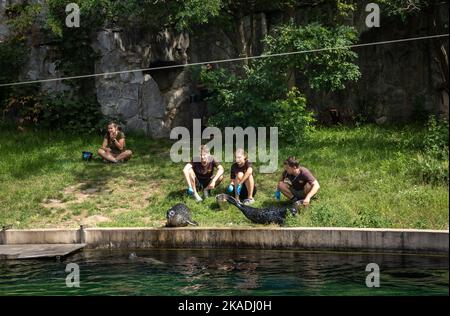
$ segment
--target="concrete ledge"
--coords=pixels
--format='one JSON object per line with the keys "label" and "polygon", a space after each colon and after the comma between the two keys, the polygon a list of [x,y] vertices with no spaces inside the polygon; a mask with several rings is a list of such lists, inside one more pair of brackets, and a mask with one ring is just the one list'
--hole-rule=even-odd
{"label": "concrete ledge", "polygon": [[81,249],[86,245],[82,244],[27,244],[25,245],[16,244],[12,245],[0,245],[0,259],[25,259],[48,258],[61,258],[73,253]]}
{"label": "concrete ledge", "polygon": [[243,248],[276,249],[320,250],[351,251],[429,253],[449,253],[449,231],[402,229],[368,229],[346,228],[219,228],[188,227],[190,228],[107,228],[12,230],[4,231],[0,241],[4,244],[67,244],[82,243],[86,244],[86,248]]}
{"label": "concrete ledge", "polygon": [[80,243],[82,230],[78,229],[35,229],[31,230],[10,230],[2,231],[3,236],[0,238],[1,244],[73,244]]}

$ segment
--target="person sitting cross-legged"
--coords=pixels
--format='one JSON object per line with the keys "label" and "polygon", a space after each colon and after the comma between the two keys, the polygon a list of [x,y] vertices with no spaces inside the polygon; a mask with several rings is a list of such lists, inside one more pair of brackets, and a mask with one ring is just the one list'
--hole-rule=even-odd
{"label": "person sitting cross-legged", "polygon": [[126,161],[130,159],[132,155],[132,150],[126,150],[125,136],[123,132],[119,130],[117,123],[111,121],[108,125],[108,131],[104,137],[102,147],[98,150],[98,154],[106,161],[114,163],[122,162]]}

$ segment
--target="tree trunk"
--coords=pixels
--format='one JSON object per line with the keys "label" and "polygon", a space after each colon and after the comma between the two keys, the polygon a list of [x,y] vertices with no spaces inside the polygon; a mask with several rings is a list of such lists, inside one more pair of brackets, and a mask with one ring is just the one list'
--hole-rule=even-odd
{"label": "tree trunk", "polygon": [[[287,81],[288,89],[291,90],[292,88],[296,86],[295,71],[295,67],[290,67],[287,72],[288,76]],[[288,7],[283,16],[283,22],[286,23],[290,23],[290,22],[295,20],[295,8],[293,7]],[[290,53],[293,50],[289,50]]]}
{"label": "tree trunk", "polygon": [[[440,69],[442,79],[442,83],[439,88],[441,95],[441,102],[440,107],[442,111],[448,114],[449,112],[448,104],[449,94],[449,71],[448,48],[448,38],[438,38],[436,39],[432,39],[432,45],[435,56]],[[433,1],[428,10],[427,11],[430,23],[430,33],[435,35],[447,33],[443,23],[440,18],[440,5],[443,4],[439,1]]]}
{"label": "tree trunk", "polygon": [[[248,57],[247,50],[248,52],[248,47],[247,42],[245,36],[245,17],[243,16],[239,16],[236,21],[236,44],[237,50],[239,54],[239,58],[245,58]],[[248,65],[248,60],[244,59],[243,62],[244,65]]]}

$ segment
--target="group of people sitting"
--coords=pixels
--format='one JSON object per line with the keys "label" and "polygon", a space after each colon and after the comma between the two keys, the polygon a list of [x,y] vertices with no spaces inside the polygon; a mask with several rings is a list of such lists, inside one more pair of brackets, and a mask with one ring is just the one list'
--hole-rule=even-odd
{"label": "group of people sitting", "polygon": [[[202,192],[204,198],[208,198],[211,194],[211,190],[217,188],[224,178],[224,168],[210,153],[208,148],[203,144],[200,149],[200,157],[193,158],[190,162],[185,165],[183,172],[187,185],[187,194],[200,202],[204,200],[200,195]],[[295,157],[289,157],[284,162],[284,170],[278,182],[277,189],[277,199],[282,194],[295,204],[298,200],[305,206],[309,205],[311,198],[315,196],[320,187],[319,182],[308,169],[300,165],[298,161]],[[227,193],[235,197],[244,204],[248,205],[254,203],[257,190],[255,178],[255,174],[252,163],[248,159],[248,154],[242,149],[237,149],[235,153],[235,161],[231,167],[230,176],[230,182],[227,188]],[[98,154],[106,161],[114,163],[119,163],[127,160],[131,158],[132,154],[131,150],[126,149],[125,136],[116,123],[113,122],[108,125],[108,132],[104,137],[102,148],[98,149]]]}
{"label": "group of people sitting", "polygon": [[[188,186],[187,192],[199,202],[203,200],[199,193],[202,192],[205,199],[211,195],[211,190],[215,189],[223,180],[224,168],[209,152],[209,150],[206,146],[202,145],[200,149],[200,155],[199,159],[194,159],[184,167],[183,172],[185,178]],[[284,171],[282,174],[277,186],[277,192],[284,195],[293,202],[301,201],[304,206],[309,205],[311,199],[318,191],[320,186],[317,180],[307,168],[301,166],[295,157],[289,157],[284,162]],[[248,205],[254,203],[257,190],[253,165],[248,159],[247,153],[242,149],[237,149],[235,153],[235,161],[231,167],[229,183],[227,189],[227,193],[234,196],[244,204]]]}

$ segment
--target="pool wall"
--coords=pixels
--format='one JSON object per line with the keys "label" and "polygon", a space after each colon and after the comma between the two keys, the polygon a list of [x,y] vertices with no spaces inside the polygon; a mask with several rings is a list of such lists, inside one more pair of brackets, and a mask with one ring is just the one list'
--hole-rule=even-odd
{"label": "pool wall", "polygon": [[0,244],[69,244],[85,243],[87,248],[232,248],[283,249],[349,251],[427,253],[449,253],[449,230],[441,230],[388,229],[326,228],[194,228],[87,228],[80,227],[80,229],[44,229],[22,230],[8,230],[0,232]]}

